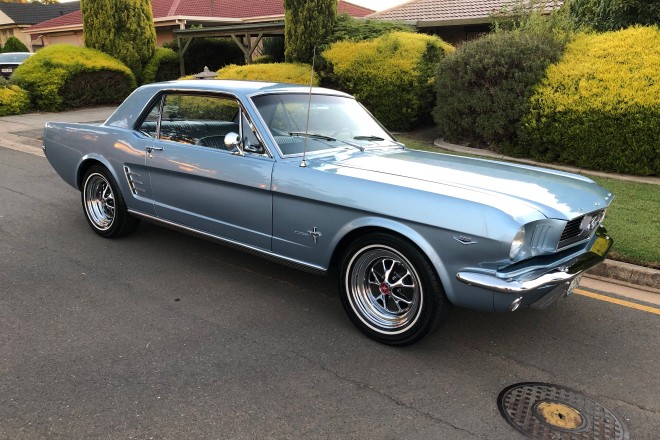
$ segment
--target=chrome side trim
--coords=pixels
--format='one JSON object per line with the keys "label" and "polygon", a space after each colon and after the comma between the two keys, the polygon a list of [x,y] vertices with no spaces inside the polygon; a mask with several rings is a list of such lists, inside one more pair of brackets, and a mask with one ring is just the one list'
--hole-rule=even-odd
{"label": "chrome side trim", "polygon": [[157,223],[172,229],[183,232],[209,240],[217,242],[228,247],[236,249],[295,269],[305,271],[317,275],[326,275],[328,270],[320,266],[313,265],[293,259],[242,243],[205,232],[147,214],[129,209],[127,210],[130,214],[141,218],[151,222]]}
{"label": "chrome side trim", "polygon": [[521,281],[517,279],[506,279],[500,278],[493,274],[470,272],[460,272],[455,275],[458,280],[468,285],[503,293],[523,294],[542,287],[560,284],[570,281],[597,264],[603,261],[613,243],[607,232],[603,227],[599,227],[594,240],[589,250],[575,259],[570,266],[565,266],[550,268],[548,272],[534,279]]}

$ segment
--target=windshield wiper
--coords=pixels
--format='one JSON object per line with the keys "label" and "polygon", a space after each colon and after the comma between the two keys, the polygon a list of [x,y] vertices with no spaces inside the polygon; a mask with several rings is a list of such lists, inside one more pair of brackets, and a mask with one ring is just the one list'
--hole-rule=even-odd
{"label": "windshield wiper", "polygon": [[353,139],[357,140],[361,140],[380,141],[384,141],[385,139],[381,137],[370,135],[360,135],[362,136],[357,136],[353,137]]}
{"label": "windshield wiper", "polygon": [[330,141],[338,141],[335,138],[328,136],[316,133],[294,132],[289,132],[288,134],[292,136],[306,136],[312,138]]}
{"label": "windshield wiper", "polygon": [[364,148],[346,141],[347,140],[338,139],[328,136],[316,133],[294,132],[289,132],[289,135],[294,136],[306,136],[310,138],[323,140],[336,142],[340,142],[347,145],[355,148],[361,151],[364,151]]}

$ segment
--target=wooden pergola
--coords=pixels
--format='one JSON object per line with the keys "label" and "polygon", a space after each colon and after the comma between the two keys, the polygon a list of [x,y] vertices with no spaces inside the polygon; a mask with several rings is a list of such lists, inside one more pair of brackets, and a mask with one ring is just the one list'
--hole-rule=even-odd
{"label": "wooden pergola", "polygon": [[188,29],[178,29],[173,31],[178,42],[180,61],[180,72],[182,76],[185,75],[184,55],[191,43],[195,38],[212,37],[231,37],[238,45],[244,53],[246,64],[251,64],[252,60],[252,55],[264,35],[284,35],[284,21],[273,21],[275,22],[230,24],[216,27]]}

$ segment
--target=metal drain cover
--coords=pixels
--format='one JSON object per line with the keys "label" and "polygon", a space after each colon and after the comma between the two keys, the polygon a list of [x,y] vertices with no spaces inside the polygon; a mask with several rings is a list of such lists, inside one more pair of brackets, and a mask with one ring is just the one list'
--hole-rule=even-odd
{"label": "metal drain cover", "polygon": [[517,430],[529,438],[549,440],[628,440],[628,433],[620,420],[610,411],[601,405],[573,390],[550,384],[532,382],[516,384],[508,387],[499,394],[498,401],[498,407],[505,420]]}

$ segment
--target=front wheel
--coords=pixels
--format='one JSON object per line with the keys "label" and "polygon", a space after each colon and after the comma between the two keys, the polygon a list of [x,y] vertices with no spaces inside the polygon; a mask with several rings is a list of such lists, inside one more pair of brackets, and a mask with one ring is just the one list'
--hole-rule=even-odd
{"label": "front wheel", "polygon": [[434,269],[424,254],[409,242],[396,236],[382,233],[374,233],[362,237],[351,244],[343,256],[340,277],[340,288],[342,303],[350,318],[358,328],[370,337],[380,342],[391,345],[408,345],[416,342],[431,332],[447,317],[449,305],[440,281]]}
{"label": "front wheel", "polygon": [[129,215],[124,200],[114,179],[107,169],[101,166],[92,166],[86,172],[83,179],[83,187],[81,193],[83,210],[89,225],[98,234],[106,238],[115,238],[132,232],[139,225],[139,220]]}

